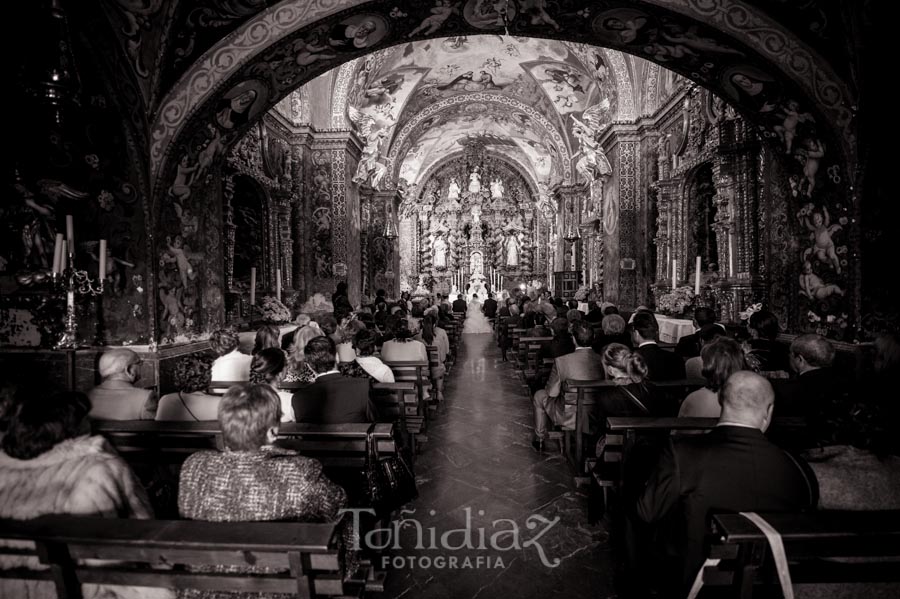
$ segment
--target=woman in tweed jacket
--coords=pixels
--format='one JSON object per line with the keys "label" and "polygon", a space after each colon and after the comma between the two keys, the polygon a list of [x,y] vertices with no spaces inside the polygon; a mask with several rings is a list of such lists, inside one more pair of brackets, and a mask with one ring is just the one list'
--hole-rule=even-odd
{"label": "woman in tweed jacket", "polygon": [[[329,522],[339,519],[339,510],[348,504],[345,490],[324,476],[320,462],[300,455],[295,451],[274,447],[281,415],[280,400],[270,385],[232,385],[220,402],[218,415],[226,450],[197,452],[186,460],[181,471],[178,502],[180,515],[189,519],[224,522],[277,521]],[[180,597],[200,598],[239,597],[247,594],[187,590],[178,592]],[[351,541],[348,526],[345,541]],[[351,545],[345,542],[345,550]]]}

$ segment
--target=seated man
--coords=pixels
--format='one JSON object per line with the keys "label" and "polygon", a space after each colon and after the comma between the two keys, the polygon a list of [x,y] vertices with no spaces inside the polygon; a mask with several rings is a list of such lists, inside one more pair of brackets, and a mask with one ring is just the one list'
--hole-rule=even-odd
{"label": "seated man", "polygon": [[452,308],[453,312],[460,313],[464,313],[467,311],[468,307],[463,295],[459,294],[456,300],[452,304]]}
{"label": "seated man", "polygon": [[328,337],[316,337],[308,342],[304,351],[306,362],[316,373],[315,381],[293,394],[292,403],[296,422],[323,424],[354,423],[372,422],[376,421],[376,411],[369,397],[370,385],[368,379],[347,377],[339,373],[335,343]]}
{"label": "seated man", "polygon": [[672,526],[665,529],[672,532],[667,544],[674,558],[679,561],[683,584],[689,584],[703,562],[703,544],[710,514],[723,511],[798,511],[817,506],[818,492],[816,481],[808,467],[769,441],[764,434],[771,422],[775,395],[767,379],[748,371],[739,371],[730,376],[721,391],[722,411],[716,429],[705,435],[681,437],[667,444],[656,468],[637,503],[637,515],[645,522],[652,523],[666,519]]}
{"label": "seated man", "polygon": [[[702,342],[700,338],[700,331],[706,325],[714,324],[716,319],[714,310],[710,308],[701,306],[695,309],[693,320],[695,328],[695,332],[689,335],[685,335],[679,339],[675,349],[675,353],[684,359],[698,357],[702,348]],[[723,333],[725,332],[723,326]]]}
{"label": "seated man", "polygon": [[776,411],[778,416],[822,416],[834,403],[839,403],[845,390],[832,368],[836,350],[827,339],[817,334],[803,334],[794,339],[790,345],[789,364],[798,377],[790,379],[778,379],[773,382],[776,396]]}
{"label": "seated man", "polygon": [[90,418],[102,420],[126,420],[155,419],[158,400],[155,390],[136,387],[134,383],[139,379],[141,358],[133,351],[124,347],[106,352],[100,357],[98,368],[102,383],[90,391],[89,397],[93,406],[89,414]]}
{"label": "seated man", "polygon": [[649,369],[648,379],[655,381],[677,380],[685,378],[685,367],[684,362],[678,355],[660,348],[657,342],[659,329],[655,318],[652,313],[644,311],[636,311],[632,318],[631,329],[632,345],[644,359]]}
{"label": "seated man", "polygon": [[576,393],[561,393],[563,383],[568,380],[595,380],[604,378],[603,369],[599,355],[595,353],[591,347],[593,340],[593,329],[589,324],[582,321],[571,323],[576,347],[574,352],[557,358],[551,371],[546,387],[536,392],[533,400],[535,415],[535,438],[531,445],[539,452],[543,447],[543,442],[547,435],[547,418],[549,417],[555,424],[573,427],[575,420],[575,406],[577,399]]}
{"label": "seated man", "polygon": [[575,344],[572,335],[569,331],[569,321],[565,318],[557,317],[551,321],[550,328],[553,336],[552,340],[543,342],[539,351],[538,357],[541,362],[545,359],[555,359],[571,353],[575,351]]}

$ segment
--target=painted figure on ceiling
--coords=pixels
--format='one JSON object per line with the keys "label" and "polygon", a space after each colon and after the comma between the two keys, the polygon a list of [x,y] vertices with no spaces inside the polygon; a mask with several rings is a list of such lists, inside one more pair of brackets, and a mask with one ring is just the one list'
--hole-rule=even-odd
{"label": "painted figure on ceiling", "polygon": [[230,130],[244,124],[248,121],[250,109],[258,96],[258,92],[253,89],[247,89],[242,92],[230,98],[223,98],[220,102],[216,114],[216,120],[221,127]]}
{"label": "painted figure on ceiling", "polygon": [[436,0],[435,5],[430,9],[431,15],[423,19],[419,26],[410,32],[407,37],[412,37],[421,33],[425,35],[430,35],[437,31],[449,17],[453,13],[458,13],[458,8],[455,1],[447,0]]}

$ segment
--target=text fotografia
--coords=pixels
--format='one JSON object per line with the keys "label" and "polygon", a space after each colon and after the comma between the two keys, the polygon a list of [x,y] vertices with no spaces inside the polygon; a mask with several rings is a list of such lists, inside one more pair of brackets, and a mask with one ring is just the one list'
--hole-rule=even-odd
{"label": "text fotografia", "polygon": [[[355,536],[354,549],[359,550],[362,546],[379,551],[390,549],[397,550],[435,551],[442,552],[437,556],[404,556],[382,557],[383,567],[405,568],[501,568],[505,567],[501,557],[491,556],[464,556],[444,555],[445,552],[470,551],[518,551],[534,547],[543,565],[553,569],[562,561],[558,558],[549,559],[539,540],[560,521],[558,516],[550,520],[539,514],[531,514],[525,521],[525,532],[515,520],[505,519],[492,520],[489,528],[472,526],[472,508],[467,507],[463,509],[465,516],[465,527],[441,531],[433,527],[424,527],[417,519],[403,517],[414,514],[415,510],[401,510],[399,519],[392,522],[389,527],[372,529],[361,536],[360,520],[361,514],[375,515],[374,510],[366,508],[344,509],[339,512],[352,514]],[[403,547],[400,540],[400,528],[413,528],[415,545]],[[478,510],[477,514],[482,517],[486,512]]]}

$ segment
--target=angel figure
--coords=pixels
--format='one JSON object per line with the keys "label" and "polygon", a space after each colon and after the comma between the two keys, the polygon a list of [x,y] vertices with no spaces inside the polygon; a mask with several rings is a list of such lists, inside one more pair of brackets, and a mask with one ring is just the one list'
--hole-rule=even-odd
{"label": "angel figure", "polygon": [[171,290],[164,286],[160,286],[159,297],[164,309],[161,322],[168,323],[169,327],[170,335],[174,335],[180,327],[184,326],[184,316],[180,297],[181,293],[180,290]]}
{"label": "angel figure", "polygon": [[825,284],[822,279],[813,273],[811,261],[805,260],[802,273],[799,277],[800,289],[800,294],[814,300],[823,300],[834,294],[841,296],[845,295],[843,291],[837,284]]}
{"label": "angel figure", "polygon": [[380,155],[380,146],[386,135],[385,129],[374,130],[375,118],[349,106],[349,117],[356,127],[364,143],[362,155],[352,182],[359,184],[363,184],[371,179],[371,186],[377,190],[380,186],[380,182],[387,169],[377,161]]}
{"label": "angel figure", "polygon": [[[17,173],[15,187],[25,205],[30,211],[26,221],[21,226],[21,234],[26,264],[38,268],[47,268],[51,265],[52,241],[55,235],[55,229],[52,224],[56,202],[61,199],[78,200],[88,197],[88,193],[79,191],[59,181],[48,179],[37,180],[41,196],[36,195],[22,182]],[[49,202],[40,197],[49,198]]]}
{"label": "angel figure", "polygon": [[791,154],[793,142],[796,136],[796,129],[800,122],[814,122],[812,115],[806,112],[799,112],[800,104],[795,100],[792,99],[787,101],[786,106],[781,109],[784,114],[784,119],[782,124],[772,127],[785,144],[785,154]]}
{"label": "angel figure", "polygon": [[408,34],[407,38],[412,37],[420,33],[424,35],[430,35],[437,31],[437,29],[441,27],[451,14],[459,12],[457,6],[450,0],[436,0],[435,5],[430,9],[431,15],[423,19],[419,26],[417,27]]}
{"label": "angel figure", "polygon": [[177,216],[181,224],[182,233],[184,237],[189,237],[195,235],[198,229],[198,219],[197,215],[193,214],[190,208],[184,208],[179,202],[174,202],[173,205]]}
{"label": "angel figure", "polygon": [[807,260],[810,254],[814,254],[819,261],[830,264],[837,274],[841,274],[841,265],[836,253],[832,235],[842,229],[840,224],[831,225],[827,207],[823,206],[821,211],[815,210],[808,211],[800,216],[801,221],[811,233],[813,246],[804,250],[803,259]]}
{"label": "angel figure", "polygon": [[573,134],[579,142],[580,148],[572,157],[581,155],[576,164],[576,169],[585,179],[589,183],[597,179],[602,179],[609,176],[612,171],[611,166],[605,154],[594,139],[591,128],[573,116],[574,123]]}
{"label": "angel figure", "polygon": [[176,235],[174,240],[168,235],[166,239],[167,248],[169,252],[174,258],[179,270],[183,288],[187,288],[189,280],[193,280],[197,277],[189,259],[190,249],[185,246],[182,235]]}
{"label": "angel figure", "polygon": [[803,165],[803,174],[804,178],[799,187],[804,187],[803,182],[806,182],[805,190],[801,190],[807,197],[811,197],[815,184],[816,175],[819,168],[820,159],[824,157],[825,153],[824,144],[814,138],[806,139],[805,147],[797,149],[794,155],[799,162]]}

